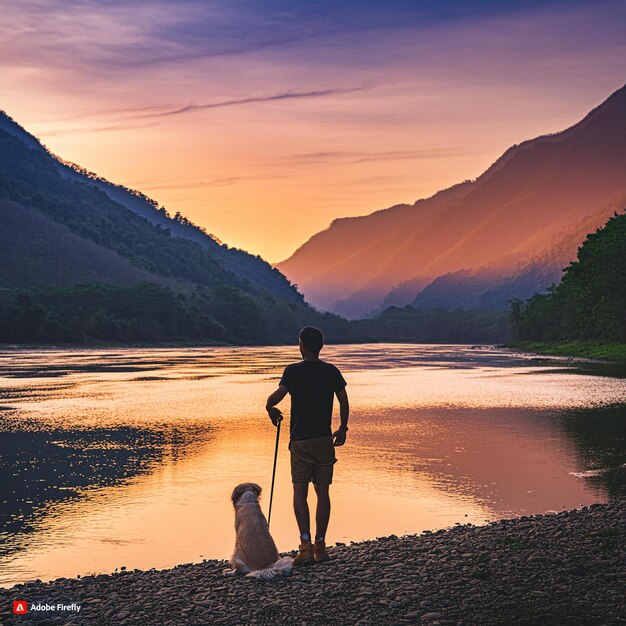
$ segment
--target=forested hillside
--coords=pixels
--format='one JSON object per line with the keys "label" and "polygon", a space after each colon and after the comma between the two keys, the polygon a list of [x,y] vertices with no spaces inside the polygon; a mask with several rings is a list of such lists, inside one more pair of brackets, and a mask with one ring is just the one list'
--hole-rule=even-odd
{"label": "forested hillside", "polygon": [[188,341],[238,344],[294,343],[301,325],[314,324],[324,329],[330,341],[350,341],[358,338],[347,322],[330,315],[321,315],[305,307],[288,304],[273,297],[253,298],[232,287],[225,285],[209,288],[199,285],[192,293],[185,293],[159,284],[142,282],[129,285],[107,284],[99,282],[88,282],[66,287],[23,289],[0,288],[0,343],[78,343],[95,341],[124,343]]}
{"label": "forested hillside", "polygon": [[[330,340],[358,340],[355,330],[337,316],[320,314],[305,303],[301,295],[280,272],[261,259],[219,243],[179,215],[173,218],[144,196],[72,169],[52,155],[33,137],[1,113],[0,136],[0,342],[195,340],[235,343],[278,343],[294,340],[301,325],[308,323],[323,327]],[[132,208],[128,206],[134,198],[138,204]]]}
{"label": "forested hillside", "polygon": [[512,303],[511,315],[516,330],[522,340],[555,341],[570,339],[626,342],[626,213],[614,215],[604,226],[588,236],[578,251],[577,259],[566,268],[561,281],[546,294],[539,294],[524,302],[517,300]]}
{"label": "forested hillside", "polygon": [[[85,187],[101,192],[98,196],[98,203],[93,205],[94,210],[102,210],[99,203],[103,200],[125,209],[172,237],[176,242],[183,241],[192,242],[209,253],[210,257],[231,273],[247,282],[249,288],[272,293],[288,299],[302,301],[302,297],[284,276],[263,259],[220,242],[201,228],[193,224],[179,212],[172,217],[166,209],[142,193],[108,181],[96,174],[51,154],[37,139],[0,110],[0,139],[5,141],[0,146],[0,172],[25,183],[28,189],[52,180],[55,188],[59,186],[67,191],[66,183],[72,182],[80,189],[79,194],[84,193]],[[5,142],[8,137],[18,139],[18,144]],[[21,147],[29,148],[28,152],[13,153]],[[13,163],[14,153],[19,158]],[[96,222],[96,231],[101,227]],[[125,217],[128,212],[121,212]],[[33,177],[34,172],[39,176]]]}
{"label": "forested hillside", "polygon": [[510,324],[505,313],[497,311],[483,311],[459,309],[443,309],[421,310],[411,306],[399,307],[392,306],[374,318],[355,321],[351,323],[369,337],[375,337],[377,341],[420,343],[503,343],[511,338]]}

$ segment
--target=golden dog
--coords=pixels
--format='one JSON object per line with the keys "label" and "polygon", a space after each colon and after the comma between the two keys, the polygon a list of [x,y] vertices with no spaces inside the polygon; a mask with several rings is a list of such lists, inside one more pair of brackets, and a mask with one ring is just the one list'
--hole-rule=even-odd
{"label": "golden dog", "polygon": [[272,578],[279,575],[286,575],[290,573],[292,568],[292,559],[288,557],[279,558],[277,547],[270,533],[267,521],[261,510],[258,499],[261,492],[261,487],[253,483],[243,483],[235,487],[231,497],[235,510],[235,523],[236,539],[235,548],[230,561],[231,569],[225,569],[223,573],[228,576],[240,574],[258,578]]}

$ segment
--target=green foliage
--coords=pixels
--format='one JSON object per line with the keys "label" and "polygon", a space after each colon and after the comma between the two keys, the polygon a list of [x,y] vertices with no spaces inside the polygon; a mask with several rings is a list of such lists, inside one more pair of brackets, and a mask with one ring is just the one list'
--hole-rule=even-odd
{"label": "green foliage", "polygon": [[38,343],[61,342],[78,343],[98,341],[118,342],[209,341],[233,344],[294,343],[299,330],[306,323],[315,323],[322,327],[329,341],[352,341],[360,338],[345,320],[331,316],[323,316],[298,303],[289,303],[271,296],[256,300],[235,288],[221,285],[211,289],[200,286],[189,294],[177,293],[169,287],[146,282],[128,286],[112,285],[86,281],[68,288],[0,289],[0,343]]}
{"label": "green foliage", "polygon": [[535,341],[518,342],[506,346],[519,350],[548,355],[567,356],[607,360],[617,362],[626,362],[626,343],[595,341],[568,340],[570,341],[547,342]]}
{"label": "green foliage", "polygon": [[539,294],[524,302],[517,300],[511,302],[511,320],[518,335],[522,340],[555,341],[569,340],[626,342],[626,214],[616,214],[603,227],[589,235],[579,249],[577,259],[565,269],[561,282],[549,290],[547,294]]}
{"label": "green foliage", "polygon": [[83,283],[70,288],[24,290],[0,289],[0,342],[80,342],[95,340],[123,342],[174,339],[204,339],[225,340],[226,329],[217,319],[224,314],[224,303],[218,300],[190,298],[174,293],[171,289],[152,283],[139,283],[131,287],[90,283]]}
{"label": "green foliage", "polygon": [[510,335],[510,329],[506,314],[499,312],[456,309],[452,310],[448,309],[424,310],[407,306],[402,308],[390,307],[377,317],[370,320],[361,320],[354,323],[366,333],[382,341],[403,342],[464,343],[468,342],[495,343],[506,341]]}

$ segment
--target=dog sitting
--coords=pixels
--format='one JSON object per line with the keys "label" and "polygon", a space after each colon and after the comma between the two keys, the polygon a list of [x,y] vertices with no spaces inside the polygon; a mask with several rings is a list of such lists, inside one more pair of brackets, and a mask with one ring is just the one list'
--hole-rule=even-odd
{"label": "dog sitting", "polygon": [[236,540],[234,552],[230,560],[231,569],[225,569],[223,573],[228,576],[243,574],[252,577],[268,579],[280,575],[288,575],[292,568],[292,559],[288,557],[279,558],[277,547],[270,533],[267,521],[260,507],[258,498],[262,491],[259,485],[252,483],[243,483],[235,487],[231,497],[235,510],[235,524]]}

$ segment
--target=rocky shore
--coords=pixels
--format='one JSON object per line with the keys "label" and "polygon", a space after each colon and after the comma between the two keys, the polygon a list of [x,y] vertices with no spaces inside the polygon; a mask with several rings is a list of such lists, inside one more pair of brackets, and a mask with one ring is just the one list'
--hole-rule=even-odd
{"label": "rocky shore", "polygon": [[[61,579],[48,583],[34,582],[0,590],[0,624],[37,623],[41,624],[218,625],[326,625],[371,624],[377,626],[396,624],[453,625],[520,625],[573,626],[626,624],[626,503],[615,503],[542,516],[523,517],[478,527],[466,526],[414,536],[390,537],[331,548],[332,562],[295,570],[291,576],[267,581],[244,578],[229,579],[222,576],[223,560],[181,565],[169,570],[131,571],[78,579]],[[80,611],[34,612],[18,616],[11,614],[14,599],[51,605],[80,605]]]}

